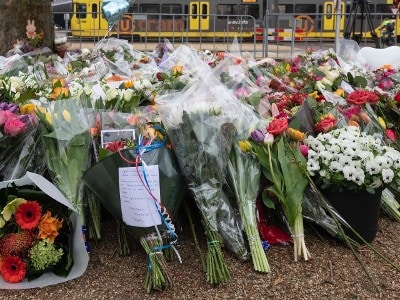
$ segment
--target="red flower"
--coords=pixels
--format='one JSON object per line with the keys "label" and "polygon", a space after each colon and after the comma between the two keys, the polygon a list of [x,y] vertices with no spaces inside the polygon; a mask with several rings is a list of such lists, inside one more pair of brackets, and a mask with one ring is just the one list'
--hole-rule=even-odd
{"label": "red flower", "polygon": [[22,260],[19,258],[15,256],[8,256],[3,259],[1,264],[0,273],[5,281],[11,283],[17,283],[23,280],[26,274],[26,263]]}
{"label": "red flower", "polygon": [[105,149],[114,153],[120,150],[125,149],[126,145],[127,144],[123,141],[120,140],[116,141],[110,142],[105,145]]}
{"label": "red flower", "polygon": [[361,90],[356,90],[349,94],[347,98],[347,102],[351,104],[360,105],[362,105],[368,102],[372,104],[373,104],[379,101],[378,97],[375,93],[371,91]]}
{"label": "red flower", "polygon": [[396,94],[394,98],[394,100],[398,103],[400,103],[400,92]]}
{"label": "red flower", "polygon": [[20,204],[16,210],[14,215],[16,223],[23,229],[29,230],[33,229],[38,226],[41,216],[41,207],[38,202],[34,201],[28,201]]}
{"label": "red flower", "polygon": [[285,132],[288,126],[288,122],[286,118],[275,118],[275,119],[271,121],[267,127],[267,131],[271,134],[275,136],[275,135],[279,135],[280,133]]}
{"label": "red flower", "polygon": [[329,114],[327,114],[316,124],[315,125],[315,130],[318,132],[323,132],[325,133],[337,126],[337,120],[333,115]]}

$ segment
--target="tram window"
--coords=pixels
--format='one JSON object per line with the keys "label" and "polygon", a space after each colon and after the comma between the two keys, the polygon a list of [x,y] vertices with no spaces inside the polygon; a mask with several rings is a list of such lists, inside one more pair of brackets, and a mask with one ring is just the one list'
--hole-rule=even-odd
{"label": "tram window", "polygon": [[382,13],[384,14],[391,13],[391,6],[387,4],[377,4],[376,7],[376,13]]}
{"label": "tram window", "polygon": [[206,19],[208,16],[208,6],[207,4],[203,4],[202,3],[201,8],[202,19]]}
{"label": "tram window", "polygon": [[228,17],[224,17],[220,15],[238,15],[238,10],[237,5],[231,4],[227,5],[217,5],[217,9],[218,19],[225,19]]}
{"label": "tram window", "polygon": [[293,5],[291,4],[283,4],[285,5],[280,5],[278,6],[279,14],[289,13],[293,13],[294,12]]}
{"label": "tram window", "polygon": [[259,5],[239,5],[239,15],[249,15],[257,19],[260,17],[259,14]]}
{"label": "tram window", "polygon": [[132,13],[131,14],[135,13],[139,13],[139,9],[137,4],[133,4],[135,5],[131,5],[128,10],[128,13]]}
{"label": "tram window", "polygon": [[198,5],[196,4],[191,4],[191,15],[193,16],[190,16],[194,19],[197,19],[198,9]]}
{"label": "tram window", "polygon": [[179,14],[182,14],[182,9],[181,5],[168,4],[165,4],[161,5],[161,13],[164,14],[170,14],[162,17],[168,19],[170,19],[174,18],[175,19],[180,19],[183,17]]}
{"label": "tram window", "polygon": [[325,11],[326,15],[327,20],[328,19],[332,19],[332,5],[330,4],[329,3],[326,7],[326,13]]}
{"label": "tram window", "polygon": [[316,11],[316,6],[312,4],[297,4],[295,7],[295,13],[298,14],[311,13],[315,13]]}
{"label": "tram window", "polygon": [[92,4],[92,18],[95,19],[98,17],[98,13],[97,6],[98,8],[97,4]]}
{"label": "tram window", "polygon": [[76,4],[76,8],[77,18],[80,19],[84,19],[86,18],[87,6],[86,4]]}
{"label": "tram window", "polygon": [[150,19],[157,19],[160,12],[160,6],[157,4],[142,4],[140,7],[140,12],[143,13],[147,14],[147,18]]}

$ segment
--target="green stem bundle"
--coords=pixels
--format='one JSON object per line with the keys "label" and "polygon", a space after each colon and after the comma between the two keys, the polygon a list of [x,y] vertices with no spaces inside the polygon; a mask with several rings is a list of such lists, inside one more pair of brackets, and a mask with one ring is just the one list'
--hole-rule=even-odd
{"label": "green stem bundle", "polygon": [[150,235],[150,236],[140,238],[140,243],[145,251],[148,257],[148,272],[147,272],[144,285],[147,293],[157,290],[157,291],[161,291],[166,289],[172,286],[172,279],[167,267],[167,264],[162,251],[162,242],[155,236]]}
{"label": "green stem bundle", "polygon": [[221,249],[221,245],[218,232],[214,231],[207,231],[206,234],[208,246],[208,251],[206,261],[207,277],[207,281],[212,284],[227,283],[230,279],[230,274],[225,262],[225,260]]}

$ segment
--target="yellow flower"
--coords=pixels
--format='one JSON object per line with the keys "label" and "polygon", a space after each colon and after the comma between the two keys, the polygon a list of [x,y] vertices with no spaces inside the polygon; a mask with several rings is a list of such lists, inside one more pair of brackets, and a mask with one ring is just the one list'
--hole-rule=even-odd
{"label": "yellow flower", "polygon": [[251,151],[252,147],[249,141],[245,140],[241,140],[240,142],[239,140],[239,146],[242,152],[246,153],[247,152]]}
{"label": "yellow flower", "polygon": [[301,141],[305,138],[305,134],[302,132],[293,128],[288,128],[287,131],[287,135],[291,138],[297,141]]}
{"label": "yellow flower", "polygon": [[386,124],[384,120],[382,119],[384,118],[378,117],[378,124],[384,129],[386,129]]}
{"label": "yellow flower", "polygon": [[344,89],[340,88],[337,89],[337,90],[333,92],[335,94],[342,97],[344,96]]}
{"label": "yellow flower", "polygon": [[315,99],[318,95],[318,91],[313,91],[313,92],[308,94],[308,96],[309,96]]}
{"label": "yellow flower", "polygon": [[177,65],[173,67],[172,68],[172,74],[176,76],[179,76],[183,74],[183,67],[181,66]]}
{"label": "yellow flower", "polygon": [[132,80],[128,80],[124,82],[124,87],[126,88],[130,88],[134,87],[134,84]]}
{"label": "yellow flower", "polygon": [[48,112],[45,113],[45,118],[47,122],[51,125],[52,123],[52,118],[50,113]]}
{"label": "yellow flower", "polygon": [[20,113],[23,114],[31,114],[35,112],[36,106],[35,104],[29,103],[27,104],[25,104],[20,107]]}
{"label": "yellow flower", "polygon": [[63,110],[62,113],[65,120],[70,123],[71,119],[71,115],[70,114],[67,110]]}

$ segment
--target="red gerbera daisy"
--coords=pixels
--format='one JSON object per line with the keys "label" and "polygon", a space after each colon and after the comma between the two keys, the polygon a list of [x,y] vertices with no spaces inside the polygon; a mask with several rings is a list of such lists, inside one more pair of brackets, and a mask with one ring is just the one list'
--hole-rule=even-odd
{"label": "red gerbera daisy", "polygon": [[8,256],[2,260],[1,268],[0,269],[0,273],[5,281],[11,283],[17,283],[23,280],[26,274],[26,263],[22,260],[19,258],[15,256]]}
{"label": "red gerbera daisy", "polygon": [[41,216],[41,207],[38,202],[34,201],[28,201],[20,204],[16,210],[14,215],[16,223],[23,229],[29,230],[33,229],[38,226]]}

